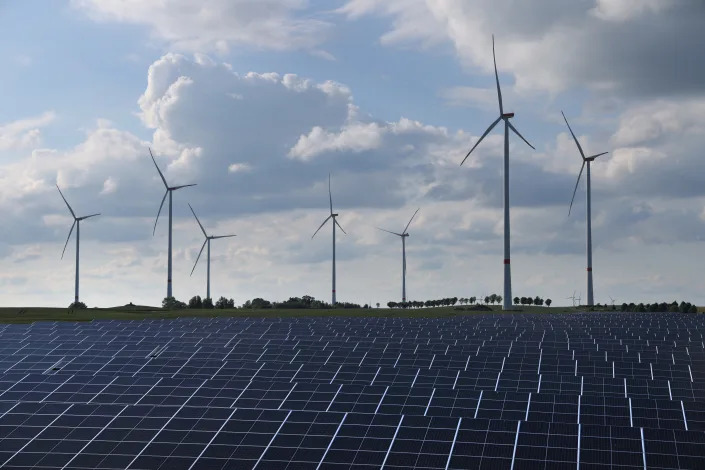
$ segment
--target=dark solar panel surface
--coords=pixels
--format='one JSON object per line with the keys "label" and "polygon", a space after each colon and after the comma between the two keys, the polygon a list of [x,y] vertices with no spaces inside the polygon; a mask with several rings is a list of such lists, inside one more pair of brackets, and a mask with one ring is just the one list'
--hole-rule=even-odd
{"label": "dark solar panel surface", "polygon": [[340,318],[192,319],[0,325],[0,466],[5,468],[144,469],[297,469],[301,468],[536,469],[593,468],[705,469],[705,316],[684,314],[590,314],[561,315],[482,314],[443,318]]}

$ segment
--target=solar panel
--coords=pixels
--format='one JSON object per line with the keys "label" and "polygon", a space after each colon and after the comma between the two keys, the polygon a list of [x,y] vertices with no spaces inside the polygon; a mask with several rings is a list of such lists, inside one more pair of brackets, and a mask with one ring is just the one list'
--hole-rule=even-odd
{"label": "solar panel", "polygon": [[371,468],[567,468],[590,467],[705,468],[705,316],[681,314],[591,313],[564,315],[513,315],[479,314],[441,318],[336,317],[147,319],[142,321],[49,322],[0,326],[0,465],[9,468],[348,468],[352,465]]}

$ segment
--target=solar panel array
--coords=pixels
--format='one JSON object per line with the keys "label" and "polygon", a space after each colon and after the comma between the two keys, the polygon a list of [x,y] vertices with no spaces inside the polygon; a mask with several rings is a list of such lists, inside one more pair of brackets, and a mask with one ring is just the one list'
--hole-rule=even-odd
{"label": "solar panel array", "polygon": [[541,469],[594,468],[705,469],[705,315],[592,313],[567,315],[479,314],[441,318],[223,318],[0,325],[0,466],[7,468],[148,469],[341,468]]}

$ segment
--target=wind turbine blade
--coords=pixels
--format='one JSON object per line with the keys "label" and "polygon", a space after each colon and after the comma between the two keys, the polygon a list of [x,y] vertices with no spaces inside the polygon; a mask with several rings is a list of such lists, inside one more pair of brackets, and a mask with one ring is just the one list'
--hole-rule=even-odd
{"label": "wind turbine blade", "polygon": [[507,123],[510,129],[518,136],[530,147],[535,150],[535,147],[528,142],[518,131],[511,123],[512,122],[507,121]]}
{"label": "wind turbine blade", "polygon": [[346,233],[345,231],[335,218],[334,219],[334,223],[340,228],[343,233],[347,235],[347,231]]}
{"label": "wind turbine blade", "polygon": [[470,150],[467,154],[465,158],[463,160],[460,165],[462,166],[462,165],[466,160],[472,152],[479,144],[492,130],[502,118],[500,116],[493,122],[483,134],[480,138]]}
{"label": "wind turbine blade", "polygon": [[328,220],[332,218],[332,215],[329,215],[320,226],[314,233],[311,238],[313,239],[320,229],[325,225]]}
{"label": "wind turbine blade", "polygon": [[204,235],[204,236],[208,237],[208,236],[204,228],[200,222],[200,221],[196,215],[195,212],[189,202],[188,205],[196,220]]}
{"label": "wind turbine blade", "polygon": [[78,220],[84,220],[93,217],[101,215],[100,213],[95,213],[97,214],[93,214],[79,218]]}
{"label": "wind turbine blade", "polygon": [[159,174],[166,188],[168,189],[168,185],[161,171],[156,163],[156,162],[150,148],[148,148],[150,155]]}
{"label": "wind turbine blade", "polygon": [[77,223],[75,219],[74,221],[69,232],[65,245],[62,252],[61,258],[62,260],[68,243],[74,227],[76,224]]}
{"label": "wind turbine blade", "polygon": [[571,127],[568,122],[566,117],[564,113],[561,111],[562,114],[571,134],[576,144],[583,159],[585,159],[586,158],[584,154],[583,150]]}
{"label": "wind turbine blade", "polygon": [[414,213],[409,221],[407,225],[402,233],[405,234],[413,219],[420,209],[419,207]]}
{"label": "wind turbine blade", "polygon": [[57,184],[56,186],[59,191],[62,198],[66,204],[69,210],[74,218],[75,219],[76,217],[74,212],[64,196]]}
{"label": "wind turbine blade", "polygon": [[187,187],[195,186],[198,184],[190,184],[186,185],[181,185],[170,188],[172,190],[176,190]]}
{"label": "wind turbine blade", "polygon": [[503,113],[503,105],[501,91],[498,78],[498,75],[496,63],[495,48],[494,39],[494,35],[492,35],[492,42],[493,58],[495,75],[496,79],[496,83],[498,98],[500,114],[501,116]]}
{"label": "wind turbine blade", "polygon": [[396,235],[401,237],[402,235],[402,234],[390,231],[377,227],[375,227],[379,230],[392,234]]}
{"label": "wind turbine blade", "polygon": [[608,154],[610,152],[604,152],[597,154],[590,157],[588,158],[594,159],[600,156]]}
{"label": "wind turbine blade", "polygon": [[153,236],[155,233],[157,224],[159,216],[165,200],[169,192],[169,190],[167,189],[163,198],[161,202],[157,216],[155,222],[153,232]]}
{"label": "wind turbine blade", "polygon": [[235,237],[238,235],[234,235],[234,234],[232,235],[216,236],[212,236],[211,239],[217,239],[226,238]]}
{"label": "wind turbine blade", "polygon": [[569,216],[571,211],[573,202],[574,202],[574,199],[577,189],[580,179],[582,172],[585,166],[585,161],[583,161],[576,183],[571,201],[569,209]]}
{"label": "wind turbine blade", "polygon": [[199,260],[204,248],[205,248],[206,244],[209,241],[206,239],[203,244],[200,250],[195,263],[192,269],[191,274],[192,275]]}
{"label": "wind turbine blade", "polygon": [[332,200],[331,183],[331,176],[329,172],[329,195],[330,209],[330,213],[333,214]]}

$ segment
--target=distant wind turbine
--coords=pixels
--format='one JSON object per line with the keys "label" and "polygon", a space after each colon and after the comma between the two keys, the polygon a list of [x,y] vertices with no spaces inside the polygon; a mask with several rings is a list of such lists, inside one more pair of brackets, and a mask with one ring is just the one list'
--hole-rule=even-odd
{"label": "distant wind turbine", "polygon": [[591,213],[591,190],[590,163],[600,156],[609,153],[605,152],[586,157],[580,144],[568,122],[563,112],[561,112],[583,160],[581,168],[577,179],[569,209],[570,214],[577,189],[583,169],[587,166],[586,177],[586,199],[587,203],[586,218],[587,244],[586,242],[587,265],[587,305],[592,307],[594,303],[593,288],[592,259]]}
{"label": "distant wind turbine", "polygon": [[420,209],[420,208],[415,211],[404,230],[400,233],[392,232],[378,227],[378,229],[397,236],[400,236],[402,241],[402,252],[403,256],[402,271],[402,302],[406,302],[406,266],[405,243],[405,238],[409,236],[407,230],[410,225],[412,220]]}
{"label": "distant wind turbine", "polygon": [[336,225],[346,234],[344,230],[337,221],[336,218],[338,214],[333,212],[331,185],[331,178],[329,173],[329,192],[330,214],[323,222],[312,236],[312,239],[329,220],[333,219],[332,228],[332,299],[332,305],[335,306],[336,302],[336,251]]}
{"label": "distant wind turbine", "polygon": [[509,196],[509,131],[510,129],[528,145],[533,149],[535,149],[518,131],[509,121],[509,119],[515,117],[513,112],[504,113],[502,98],[498,77],[494,46],[494,36],[492,36],[493,59],[500,115],[487,129],[467,154],[460,165],[462,165],[472,152],[479,144],[494,128],[502,119],[504,122],[504,261],[504,280],[503,303],[503,310],[512,310],[511,279],[510,254],[510,229]]}
{"label": "distant wind turbine", "polygon": [[165,200],[169,196],[168,249],[168,265],[167,288],[167,297],[173,297],[172,292],[172,195],[173,191],[187,187],[194,186],[197,184],[192,184],[169,187],[164,176],[157,165],[150,147],[149,152],[152,159],[162,181],[166,189],[164,196],[161,202],[154,226],[153,232],[153,236],[156,230],[156,226]]}
{"label": "distant wind turbine", "polygon": [[567,297],[567,299],[572,299],[572,304],[574,308],[575,306],[575,299],[576,301],[575,290],[572,295],[572,296]]}
{"label": "distant wind turbine", "polygon": [[76,227],[76,254],[75,277],[75,298],[74,303],[79,303],[79,265],[80,231],[80,221],[100,215],[99,213],[81,217],[77,217],[58,186],[56,185],[62,198],[66,204],[74,220],[68,235],[61,257],[63,259],[64,254],[74,227]]}
{"label": "distant wind turbine", "polygon": [[199,260],[204,248],[207,244],[208,248],[207,253],[207,298],[211,300],[210,289],[210,244],[211,240],[215,239],[235,237],[237,235],[210,236],[207,234],[203,226],[200,222],[193,209],[190,204],[188,204],[190,209],[194,216],[206,239],[200,250],[193,268],[190,275],[192,275]]}

